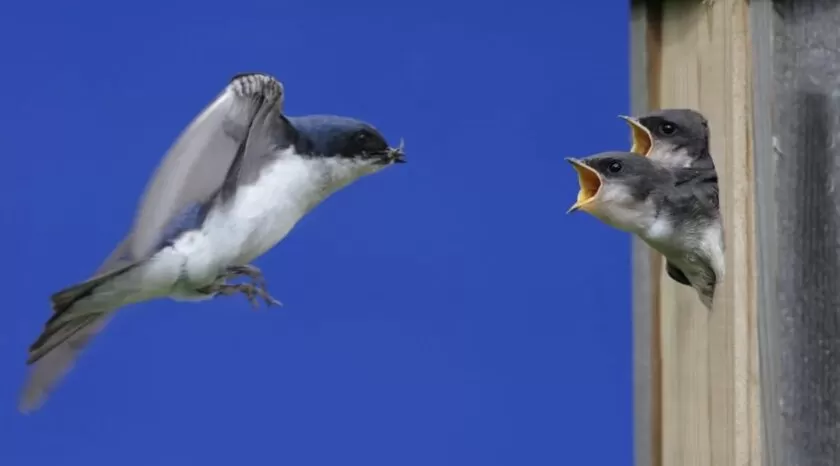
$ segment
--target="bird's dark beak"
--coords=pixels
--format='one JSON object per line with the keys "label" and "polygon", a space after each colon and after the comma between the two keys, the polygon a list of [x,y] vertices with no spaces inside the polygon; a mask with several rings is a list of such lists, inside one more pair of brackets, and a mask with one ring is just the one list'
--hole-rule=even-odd
{"label": "bird's dark beak", "polygon": [[401,139],[398,147],[394,148],[389,148],[388,155],[388,159],[393,163],[406,163],[405,155],[403,150],[404,148],[404,140]]}
{"label": "bird's dark beak", "polygon": [[568,209],[567,214],[579,210],[588,211],[589,207],[596,198],[602,184],[601,175],[594,169],[577,159],[571,158],[565,158],[570,163],[577,172],[580,189],[575,203]]}
{"label": "bird's dark beak", "polygon": [[630,151],[644,156],[648,156],[653,144],[653,139],[650,131],[639,122],[639,120],[633,117],[622,115],[618,115],[631,127],[632,133],[632,146]]}

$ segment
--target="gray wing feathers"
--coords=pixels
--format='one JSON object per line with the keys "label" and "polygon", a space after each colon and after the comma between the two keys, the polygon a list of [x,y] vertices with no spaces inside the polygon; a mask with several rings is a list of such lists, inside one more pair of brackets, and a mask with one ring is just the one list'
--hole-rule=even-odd
{"label": "gray wing feathers", "polygon": [[256,114],[249,128],[248,134],[232,166],[231,171],[225,181],[226,189],[233,190],[238,184],[249,184],[255,180],[264,164],[274,156],[277,149],[286,148],[297,142],[297,132],[280,112],[281,101],[277,100],[272,102],[267,99],[265,103]]}
{"label": "gray wing feathers", "polygon": [[272,107],[282,111],[283,89],[279,81],[270,76],[258,74],[236,76],[220,95],[194,119],[178,138],[166,155],[145,192],[135,221],[131,250],[133,257],[144,258],[152,253],[159,240],[160,232],[169,221],[186,207],[194,203],[207,201],[220,189],[234,162],[241,146],[248,136],[254,118],[266,107]]}
{"label": "gray wing feathers", "polygon": [[671,173],[675,176],[676,184],[679,188],[675,193],[675,198],[681,199],[685,202],[698,203],[703,209],[716,212],[719,208],[719,189],[717,173],[714,169],[693,169],[676,170]]}

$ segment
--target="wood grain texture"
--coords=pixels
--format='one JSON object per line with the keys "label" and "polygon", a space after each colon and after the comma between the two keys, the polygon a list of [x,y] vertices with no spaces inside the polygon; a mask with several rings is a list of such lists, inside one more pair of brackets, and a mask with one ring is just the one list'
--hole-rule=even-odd
{"label": "wood grain texture", "polygon": [[772,137],[773,150],[761,154],[775,161],[775,212],[768,208],[765,212],[776,217],[761,219],[775,222],[776,237],[763,238],[765,244],[775,250],[777,268],[763,270],[765,285],[762,289],[767,307],[762,309],[763,321],[767,326],[761,348],[767,362],[763,367],[762,380],[773,389],[767,391],[766,413],[768,440],[773,449],[768,465],[837,466],[840,462],[840,207],[840,192],[837,188],[840,171],[840,51],[838,47],[838,25],[840,21],[840,3],[834,0],[774,0],[764,35],[772,39]]}
{"label": "wood grain texture", "polygon": [[756,311],[756,282],[753,199],[751,58],[748,21],[749,9],[746,0],[717,0],[710,3],[679,1],[645,2],[645,7],[659,14],[648,14],[648,28],[656,37],[647,41],[648,99],[650,108],[683,107],[696,108],[709,118],[712,134],[711,147],[721,181],[721,199],[726,241],[726,275],[716,294],[714,310],[710,312],[703,307],[692,289],[678,284],[665,275],[659,257],[650,261],[660,263],[654,279],[659,284],[655,313],[659,332],[651,332],[652,348],[658,337],[661,354],[661,399],[652,401],[661,403],[661,464],[665,466],[760,466],[759,392]]}
{"label": "wood grain texture", "polygon": [[[634,389],[634,465],[661,466],[661,391],[661,379],[660,348],[658,334],[658,318],[655,314],[658,291],[658,280],[652,280],[653,257],[651,248],[643,241],[633,236],[632,242],[633,278],[633,339]],[[630,44],[630,68],[631,114],[640,114],[649,111],[648,82],[648,42],[653,32],[648,27],[649,10],[642,0],[634,0],[631,11]],[[628,147],[632,143],[628,136]]]}
{"label": "wood grain texture", "polygon": [[776,17],[772,0],[753,0],[750,4],[750,35],[752,40],[753,138],[753,157],[756,181],[754,189],[756,234],[756,258],[757,270],[764,272],[757,274],[757,292],[759,355],[761,380],[762,460],[763,466],[784,466],[788,465],[781,452],[783,445],[781,432],[779,399],[776,380],[781,376],[778,366],[782,352],[779,344],[780,324],[776,282],[778,275],[769,271],[778,271],[778,226],[776,158],[774,148],[773,124],[775,83],[774,78],[774,24]]}

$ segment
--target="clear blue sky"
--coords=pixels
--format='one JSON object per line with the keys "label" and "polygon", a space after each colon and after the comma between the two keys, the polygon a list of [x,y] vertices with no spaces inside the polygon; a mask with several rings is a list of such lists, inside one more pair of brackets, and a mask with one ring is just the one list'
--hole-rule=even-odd
{"label": "clear blue sky", "polygon": [[[631,465],[632,447],[630,239],[585,215],[564,215],[577,190],[574,172],[562,157],[628,147],[628,129],[615,115],[628,112],[628,4],[627,0],[470,2],[320,1],[45,2],[6,2],[0,20],[3,157],[4,323],[0,331],[0,464],[11,466],[326,465],[402,466],[455,465]],[[303,220],[286,240],[257,262],[284,307],[254,312],[243,297],[198,304],[158,301],[126,308],[92,344],[42,409],[26,417],[15,411],[27,349],[49,314],[49,294],[88,276],[129,228],[136,202],[150,174],[178,133],[236,72],[267,71],[285,82],[288,114],[333,113],[357,117],[374,123],[393,143],[404,136],[409,162],[364,179],[333,196]]]}

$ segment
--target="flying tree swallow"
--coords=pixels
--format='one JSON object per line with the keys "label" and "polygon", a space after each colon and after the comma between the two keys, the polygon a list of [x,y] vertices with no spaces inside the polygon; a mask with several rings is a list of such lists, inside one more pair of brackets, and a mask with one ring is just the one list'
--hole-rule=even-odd
{"label": "flying tree swallow", "polygon": [[689,285],[695,289],[704,305],[711,309],[716,284],[723,277],[724,269],[723,239],[719,211],[717,175],[714,169],[682,168],[668,169],[647,158],[628,152],[605,152],[581,159],[567,158],[577,172],[580,187],[577,200],[568,212],[580,210],[589,213],[612,227],[637,235],[682,272]]}
{"label": "flying tree swallow", "polygon": [[[180,301],[199,301],[243,292],[254,305],[258,296],[268,304],[280,304],[266,290],[262,272],[250,263],[282,240],[300,219],[330,195],[363,176],[405,161],[402,146],[390,147],[375,127],[356,119],[327,115],[288,117],[283,115],[284,88],[276,78],[265,74],[237,74],[213,102],[192,121],[173,144],[159,166],[138,207],[132,229],[90,279],[57,292],[51,298],[53,313],[39,338],[30,346],[27,363],[32,366],[21,396],[20,409],[26,412],[37,408],[56,383],[70,370],[77,355],[120,307],[165,296]],[[231,284],[227,281],[236,277],[250,278],[250,283]]]}
{"label": "flying tree swallow", "polygon": [[707,119],[699,112],[689,109],[664,109],[635,117],[620,115],[632,129],[632,146],[630,151],[647,157],[669,168],[714,168],[714,163],[709,150],[709,139],[710,133]]}

